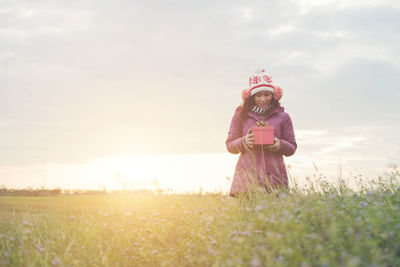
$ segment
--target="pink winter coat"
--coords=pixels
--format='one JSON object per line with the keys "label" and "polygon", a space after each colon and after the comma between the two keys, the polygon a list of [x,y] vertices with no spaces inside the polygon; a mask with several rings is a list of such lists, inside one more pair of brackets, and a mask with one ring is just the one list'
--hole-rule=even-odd
{"label": "pink winter coat", "polygon": [[283,156],[290,156],[294,154],[297,147],[291,118],[288,113],[284,112],[284,108],[280,106],[274,108],[274,109],[264,121],[268,123],[274,127],[274,136],[282,141],[278,152],[270,152],[267,148],[255,147],[250,150],[246,150],[242,143],[242,140],[246,134],[249,128],[253,127],[260,120],[256,114],[250,111],[244,121],[240,121],[239,117],[239,107],[237,108],[233,117],[231,123],[226,144],[228,151],[235,154],[240,153],[240,156],[236,165],[234,176],[229,195],[233,196],[239,193],[246,193],[249,189],[249,185],[252,184],[263,187],[268,191],[273,188],[282,187],[288,187],[288,181],[286,169],[283,158]]}

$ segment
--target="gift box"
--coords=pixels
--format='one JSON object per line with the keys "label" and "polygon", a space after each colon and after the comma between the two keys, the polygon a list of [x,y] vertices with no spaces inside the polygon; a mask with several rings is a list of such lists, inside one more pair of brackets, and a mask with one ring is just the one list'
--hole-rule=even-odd
{"label": "gift box", "polygon": [[256,125],[251,128],[253,134],[255,139],[253,145],[262,145],[273,144],[274,142],[274,127],[264,122],[260,123],[258,122]]}

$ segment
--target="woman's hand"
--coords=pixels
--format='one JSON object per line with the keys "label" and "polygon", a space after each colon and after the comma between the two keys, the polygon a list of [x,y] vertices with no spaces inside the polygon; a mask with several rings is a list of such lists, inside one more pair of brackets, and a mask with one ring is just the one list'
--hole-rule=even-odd
{"label": "woman's hand", "polygon": [[246,148],[247,149],[253,148],[253,144],[255,139],[253,134],[251,130],[251,128],[249,128],[246,135],[245,136],[242,140],[243,144]]}
{"label": "woman's hand", "polygon": [[269,151],[274,152],[280,151],[279,150],[281,143],[279,139],[278,138],[274,138],[274,144],[272,144],[268,147]]}

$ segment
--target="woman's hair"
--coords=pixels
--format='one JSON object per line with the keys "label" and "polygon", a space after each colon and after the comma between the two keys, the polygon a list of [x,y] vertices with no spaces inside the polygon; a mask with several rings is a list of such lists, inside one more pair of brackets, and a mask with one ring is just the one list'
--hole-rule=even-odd
{"label": "woman's hair", "polygon": [[[238,108],[239,114],[238,116],[240,121],[244,121],[246,119],[247,115],[255,104],[254,97],[254,95],[253,95],[244,100],[240,106]],[[279,101],[272,98],[271,105],[272,103],[272,108],[278,107],[280,106],[280,102]]]}

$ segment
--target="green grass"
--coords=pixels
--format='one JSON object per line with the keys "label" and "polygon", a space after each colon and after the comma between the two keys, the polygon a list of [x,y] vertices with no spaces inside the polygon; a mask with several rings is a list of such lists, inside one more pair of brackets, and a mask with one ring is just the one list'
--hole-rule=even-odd
{"label": "green grass", "polygon": [[393,185],[376,187],[374,191],[364,191],[356,194],[344,186],[325,188],[323,193],[310,190],[306,193],[297,191],[268,194],[256,193],[247,198],[234,199],[223,196],[69,196],[65,195],[54,197],[0,197],[0,266],[195,266],[400,266],[400,192]]}

